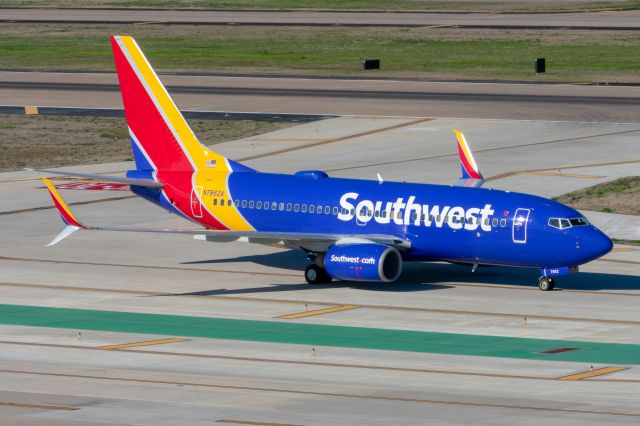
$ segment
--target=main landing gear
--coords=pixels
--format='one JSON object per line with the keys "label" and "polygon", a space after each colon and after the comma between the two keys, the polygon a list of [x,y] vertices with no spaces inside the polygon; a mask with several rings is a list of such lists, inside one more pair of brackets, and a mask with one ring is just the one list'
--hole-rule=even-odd
{"label": "main landing gear", "polygon": [[555,283],[553,279],[553,278],[546,276],[541,276],[539,279],[539,289],[542,291],[552,291],[555,287]]}
{"label": "main landing gear", "polygon": [[306,281],[310,284],[320,284],[327,283],[331,282],[332,278],[326,271],[325,269],[318,266],[314,264],[310,264],[305,270],[304,274]]}

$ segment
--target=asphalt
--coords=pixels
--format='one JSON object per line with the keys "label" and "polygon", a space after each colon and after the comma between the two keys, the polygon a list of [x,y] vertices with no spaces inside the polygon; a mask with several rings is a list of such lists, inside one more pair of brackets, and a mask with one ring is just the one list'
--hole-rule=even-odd
{"label": "asphalt", "polygon": [[85,9],[8,9],[1,9],[0,21],[9,22],[38,23],[151,23],[205,25],[231,25],[342,26],[411,27],[450,26],[468,28],[506,28],[525,29],[562,28],[620,30],[640,30],[640,11],[612,11],[589,13],[504,14],[456,13],[422,13],[418,12],[402,13],[370,12],[261,11],[187,10]]}
{"label": "asphalt", "polygon": [[[526,119],[605,122],[636,122],[640,116],[640,86],[616,86],[598,85],[490,83],[360,79],[325,79],[282,77],[209,75],[162,75],[164,82],[182,109],[233,112],[289,113],[295,111],[300,114],[416,116],[485,118],[504,119]],[[115,75],[108,73],[38,72],[18,72],[0,71],[0,98],[4,105],[92,108],[122,108],[120,96]]]}

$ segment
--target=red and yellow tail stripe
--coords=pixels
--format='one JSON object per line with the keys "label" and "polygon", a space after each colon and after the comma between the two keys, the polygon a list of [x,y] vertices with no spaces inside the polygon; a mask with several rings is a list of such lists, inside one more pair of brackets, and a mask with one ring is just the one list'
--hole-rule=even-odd
{"label": "red and yellow tail stripe", "polygon": [[77,227],[86,229],[86,227],[79,222],[75,217],[63,199],[62,199],[57,190],[50,180],[46,178],[42,178],[57,209],[60,214],[63,221],[66,225],[76,226]]}
{"label": "red and yellow tail stripe", "polygon": [[[209,228],[224,230],[254,230],[235,206],[215,207],[207,194],[223,194],[228,199],[233,199],[227,184],[229,175],[233,170],[225,157],[203,146],[198,140],[134,39],[129,36],[113,36],[111,40],[128,126],[141,148],[141,152],[156,169],[155,178],[164,183],[163,192],[167,199],[172,201],[175,208],[187,216]],[[201,204],[194,211],[193,202],[190,196],[193,192]]]}
{"label": "red and yellow tail stripe", "polygon": [[470,178],[475,179],[484,179],[477,165],[463,133],[457,130],[453,130],[457,138],[458,144],[458,150],[461,164],[462,172],[462,177],[466,179]]}

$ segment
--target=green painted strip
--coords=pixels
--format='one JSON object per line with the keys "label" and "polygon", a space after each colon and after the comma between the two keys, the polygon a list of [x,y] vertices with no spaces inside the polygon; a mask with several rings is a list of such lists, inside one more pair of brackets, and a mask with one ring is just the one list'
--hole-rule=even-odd
{"label": "green painted strip", "polygon": [[[640,345],[505,337],[353,327],[302,324],[289,322],[261,321],[185,316],[58,308],[0,304],[0,324],[151,334],[166,336],[195,337],[294,344],[447,354],[546,360],[612,364],[640,364]],[[562,347],[573,347],[579,350],[554,354],[545,354],[541,352]]]}

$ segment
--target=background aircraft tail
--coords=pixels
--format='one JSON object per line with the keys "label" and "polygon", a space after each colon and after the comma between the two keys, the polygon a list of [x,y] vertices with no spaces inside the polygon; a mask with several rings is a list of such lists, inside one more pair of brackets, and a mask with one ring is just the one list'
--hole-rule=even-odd
{"label": "background aircraft tail", "polygon": [[169,171],[192,172],[207,168],[225,172],[253,170],[232,161],[200,144],[197,138],[166,90],[134,39],[129,36],[112,36],[111,41],[119,82],[137,170],[144,171]]}

